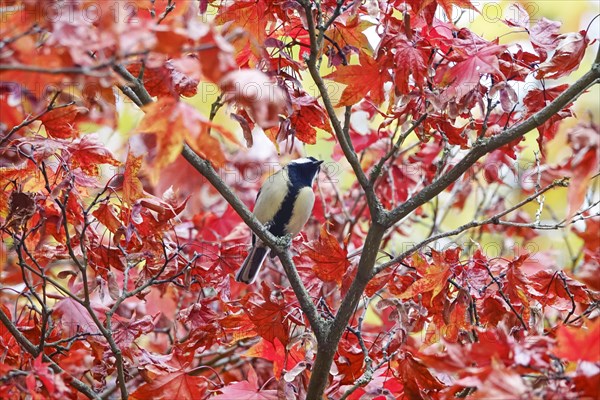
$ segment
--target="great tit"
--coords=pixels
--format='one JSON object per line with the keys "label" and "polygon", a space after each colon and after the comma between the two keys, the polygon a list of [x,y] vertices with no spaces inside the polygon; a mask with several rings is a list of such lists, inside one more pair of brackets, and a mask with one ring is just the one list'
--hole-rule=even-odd
{"label": "great tit", "polygon": [[[274,235],[280,237],[287,235],[296,236],[308,220],[311,214],[315,199],[312,186],[320,170],[320,165],[324,162],[311,157],[294,160],[269,177],[258,192],[253,212],[257,219]],[[263,263],[270,252],[270,248],[263,244],[256,236],[252,234],[252,247],[236,276],[236,281],[250,284],[254,282]]]}

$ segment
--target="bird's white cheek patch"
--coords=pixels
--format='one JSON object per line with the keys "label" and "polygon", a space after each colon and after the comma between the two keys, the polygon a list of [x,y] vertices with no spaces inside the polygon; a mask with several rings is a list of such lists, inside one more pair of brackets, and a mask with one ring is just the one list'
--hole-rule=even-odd
{"label": "bird's white cheek patch", "polygon": [[311,215],[315,199],[314,194],[311,187],[304,187],[299,191],[291,218],[286,227],[287,232],[294,236],[299,233]]}

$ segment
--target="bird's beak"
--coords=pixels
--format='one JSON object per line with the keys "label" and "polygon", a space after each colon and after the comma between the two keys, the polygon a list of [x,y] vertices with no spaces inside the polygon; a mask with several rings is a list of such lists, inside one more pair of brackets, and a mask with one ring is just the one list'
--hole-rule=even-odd
{"label": "bird's beak", "polygon": [[313,163],[318,166],[319,166],[324,162],[323,160],[320,160]]}

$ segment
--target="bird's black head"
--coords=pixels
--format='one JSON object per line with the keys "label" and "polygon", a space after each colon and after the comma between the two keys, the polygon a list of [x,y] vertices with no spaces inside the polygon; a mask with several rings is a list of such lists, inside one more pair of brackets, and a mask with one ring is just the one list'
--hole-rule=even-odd
{"label": "bird's black head", "polygon": [[288,174],[290,181],[293,185],[306,186],[312,186],[313,182],[320,170],[320,166],[323,162],[322,160],[318,160],[313,157],[309,157],[305,158],[301,158],[290,162],[287,166]]}

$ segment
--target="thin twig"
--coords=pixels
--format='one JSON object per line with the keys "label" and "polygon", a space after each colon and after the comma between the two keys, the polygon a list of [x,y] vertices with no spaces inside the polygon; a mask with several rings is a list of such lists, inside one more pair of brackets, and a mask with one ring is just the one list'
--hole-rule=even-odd
{"label": "thin twig", "polygon": [[593,67],[545,107],[528,118],[524,121],[509,128],[497,135],[479,140],[465,156],[451,169],[438,179],[423,189],[415,196],[393,210],[385,213],[383,220],[385,226],[391,226],[433,198],[454,182],[482,157],[487,154],[522,137],[528,132],[544,123],[562,109],[572,103],[591,86],[597,83],[600,77],[600,48]]}
{"label": "thin twig", "polygon": [[41,112],[33,116],[29,116],[24,119],[21,123],[11,128],[11,129],[0,141],[0,146],[2,146],[5,142],[9,140],[11,136],[22,128],[25,127],[38,120],[46,114],[54,110],[67,107],[76,103],[73,101],[55,106],[54,103],[60,94],[62,92],[58,91],[54,95],[51,99],[47,107]]}
{"label": "thin twig", "polygon": [[[36,357],[41,354],[44,361],[50,364],[49,367],[56,373],[66,373],[61,367],[45,354],[38,352],[38,348],[26,338],[12,322],[0,307],[0,320],[6,328],[19,344],[20,346],[34,357]],[[73,376],[69,376],[68,383],[88,398],[96,400],[100,400],[100,397],[94,392],[92,388]]]}
{"label": "thin twig", "polygon": [[466,230],[488,224],[507,225],[512,224],[505,221],[501,221],[500,218],[520,208],[524,205],[532,201],[544,193],[556,187],[566,187],[568,180],[564,178],[560,180],[557,180],[540,190],[536,192],[509,208],[491,217],[481,221],[472,221],[457,228],[451,231],[446,232],[433,236],[431,236],[402,253],[391,260],[376,267],[373,272],[373,276],[374,276],[385,269],[396,264],[428,244],[443,238],[456,235]]}
{"label": "thin twig", "polygon": [[502,283],[494,276],[486,262],[483,265],[486,270],[487,270],[488,274],[491,278],[498,288],[498,292],[501,296],[505,302],[518,319],[525,330],[528,330],[528,326],[523,319],[522,315],[518,313],[504,292],[502,288]]}

